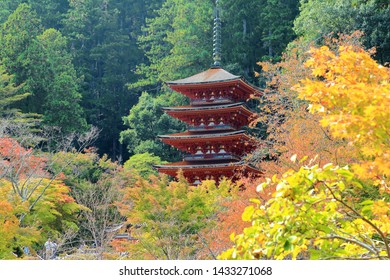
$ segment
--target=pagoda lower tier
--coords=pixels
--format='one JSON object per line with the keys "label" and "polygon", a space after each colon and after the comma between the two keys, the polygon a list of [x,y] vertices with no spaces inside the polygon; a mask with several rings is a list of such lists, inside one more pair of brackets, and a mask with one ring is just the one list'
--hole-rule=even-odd
{"label": "pagoda lower tier", "polygon": [[254,114],[247,108],[243,102],[238,103],[226,104],[221,105],[197,106],[164,107],[163,110],[169,115],[182,121],[187,123],[189,126],[189,131],[200,131],[233,130],[241,128],[239,127],[247,126],[253,118]]}
{"label": "pagoda lower tier", "polygon": [[196,185],[201,183],[202,180],[213,180],[220,181],[224,178],[232,179],[233,180],[238,179],[242,176],[249,177],[257,177],[259,174],[259,170],[249,165],[242,164],[241,162],[224,162],[226,163],[215,162],[203,164],[196,164],[189,162],[184,161],[180,162],[177,162],[164,165],[155,165],[159,172],[164,173],[173,177],[177,176],[180,169],[183,173],[183,176],[190,182]]}
{"label": "pagoda lower tier", "polygon": [[238,130],[240,131],[224,132],[220,132],[200,133],[188,131],[185,132],[167,135],[159,135],[160,139],[165,143],[175,147],[180,150],[188,154],[201,156],[212,155],[218,156],[220,154],[229,154],[241,157],[250,152],[255,148],[256,142],[246,134],[244,130]]}

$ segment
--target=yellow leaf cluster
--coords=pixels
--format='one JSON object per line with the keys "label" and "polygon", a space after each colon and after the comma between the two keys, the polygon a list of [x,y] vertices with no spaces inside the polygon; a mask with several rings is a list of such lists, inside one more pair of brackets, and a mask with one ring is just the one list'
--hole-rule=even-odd
{"label": "yellow leaf cluster", "polygon": [[[311,49],[311,57],[305,65],[311,70],[312,77],[303,80],[295,87],[301,99],[308,100],[310,112],[320,117],[322,126],[327,127],[334,138],[347,140],[361,155],[361,160],[350,167],[340,167],[331,163],[323,165],[309,163],[284,173],[281,178],[274,177],[259,185],[257,191],[273,191],[271,199],[262,202],[252,200],[256,205],[247,207],[242,216],[245,220],[253,223],[241,233],[231,237],[235,245],[220,255],[220,259],[277,259],[296,258],[327,259],[331,258],[364,259],[390,259],[390,198],[388,186],[388,180],[390,173],[390,102],[389,69],[377,64],[362,48],[342,45],[335,51],[325,47]],[[291,162],[297,164],[297,155],[291,155]],[[303,164],[304,158],[298,163]],[[378,192],[377,184],[381,186]]]}
{"label": "yellow leaf cluster", "polygon": [[384,183],[383,178],[389,177],[390,173],[390,83],[390,69],[381,65],[370,57],[369,53],[360,48],[349,46],[340,46],[337,53],[325,46],[320,48],[312,48],[310,52],[312,56],[306,63],[306,67],[310,68],[317,79],[306,79],[294,88],[299,92],[299,97],[310,102],[309,110],[313,113],[319,114],[322,118],[321,123],[324,127],[328,127],[335,138],[346,138],[350,143],[358,148],[364,159],[356,169],[361,177],[374,179],[379,183]]}

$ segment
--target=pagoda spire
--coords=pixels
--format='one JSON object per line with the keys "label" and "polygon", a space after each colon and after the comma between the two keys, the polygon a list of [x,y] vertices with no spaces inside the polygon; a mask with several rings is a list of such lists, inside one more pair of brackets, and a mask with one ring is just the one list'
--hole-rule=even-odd
{"label": "pagoda spire", "polygon": [[219,1],[217,0],[215,2],[215,14],[213,32],[213,61],[214,59],[213,67],[221,67],[221,25],[220,12]]}

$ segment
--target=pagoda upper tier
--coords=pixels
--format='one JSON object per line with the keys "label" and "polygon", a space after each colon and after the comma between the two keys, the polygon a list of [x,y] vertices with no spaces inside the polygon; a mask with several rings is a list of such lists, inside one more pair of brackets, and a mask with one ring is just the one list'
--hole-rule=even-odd
{"label": "pagoda upper tier", "polygon": [[223,104],[239,102],[248,100],[253,94],[260,94],[260,91],[246,82],[242,77],[234,75],[221,68],[210,68],[210,69],[184,79],[180,79],[175,81],[171,81],[166,83],[170,88],[187,96],[191,99],[191,105],[196,106],[208,105],[209,104]]}
{"label": "pagoda upper tier", "polygon": [[256,144],[254,140],[247,135],[244,130],[239,130],[241,131],[210,133],[202,133],[202,134],[186,131],[187,132],[159,136],[164,143],[171,145],[179,149],[192,155],[199,155],[198,159],[216,158],[220,155],[229,154],[240,157],[250,152],[254,149]]}
{"label": "pagoda upper tier", "polygon": [[190,105],[184,106],[163,108],[167,114],[188,124],[188,131],[167,135],[159,135],[160,139],[165,143],[173,146],[185,153],[183,161],[169,164],[155,166],[160,172],[175,176],[180,169],[187,179],[196,184],[205,179],[212,179],[219,180],[224,177],[235,179],[239,175],[260,175],[259,170],[242,162],[242,158],[256,148],[256,141],[245,133],[241,128],[248,125],[254,117],[254,113],[246,107],[245,103],[251,96],[260,94],[259,90],[245,81],[242,77],[234,75],[219,67],[215,67],[187,78],[166,83],[170,88],[190,98]]}
{"label": "pagoda upper tier", "polygon": [[243,102],[239,103],[235,103],[219,105],[196,106],[167,107],[162,109],[169,115],[182,121],[187,123],[189,126],[188,130],[191,131],[230,130],[240,129],[240,127],[248,125],[253,117],[253,113],[247,108]]}

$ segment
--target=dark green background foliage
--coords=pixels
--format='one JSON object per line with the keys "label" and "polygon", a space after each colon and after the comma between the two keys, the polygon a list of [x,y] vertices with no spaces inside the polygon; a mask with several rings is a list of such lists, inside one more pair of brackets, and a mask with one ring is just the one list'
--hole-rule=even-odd
{"label": "dark green background foliage", "polygon": [[[108,154],[111,159],[125,161],[132,155],[147,152],[164,160],[175,160],[181,158],[176,150],[161,143],[156,136],[184,130],[183,124],[162,113],[161,106],[176,106],[188,102],[185,98],[173,93],[164,86],[164,82],[188,76],[207,69],[212,63],[212,37],[214,1],[210,0],[72,0],[1,0],[0,5],[0,55],[2,71],[9,76],[5,78],[19,91],[12,93],[15,98],[11,104],[2,105],[2,111],[13,109],[25,113],[41,114],[41,124],[59,127],[65,133],[85,131],[89,126],[96,126],[101,132],[95,144],[100,154]],[[332,33],[336,36],[339,32],[350,33],[357,29],[364,32],[364,42],[367,47],[377,47],[377,58],[383,63],[390,60],[390,37],[389,33],[390,9],[387,1],[379,0],[244,0],[220,0],[222,26],[222,59],[223,67],[234,74],[243,76],[249,81],[257,85],[263,85],[255,79],[254,71],[261,71],[256,62],[264,60],[278,61],[289,43],[298,36],[320,43],[322,36]]]}

